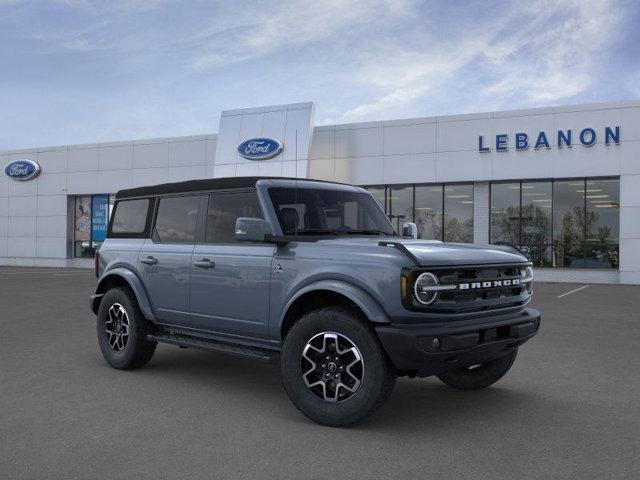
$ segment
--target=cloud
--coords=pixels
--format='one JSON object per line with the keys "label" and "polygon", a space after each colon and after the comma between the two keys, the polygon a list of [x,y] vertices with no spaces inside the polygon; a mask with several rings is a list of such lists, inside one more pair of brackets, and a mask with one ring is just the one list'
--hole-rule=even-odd
{"label": "cloud", "polygon": [[[490,52],[486,55],[502,78],[485,87],[484,94],[507,97],[516,92],[524,92],[527,98],[535,103],[548,103],[561,101],[582,93],[590,87],[593,81],[594,67],[598,54],[615,38],[615,31],[621,19],[610,1],[584,2],[580,1],[564,2],[561,6],[544,1],[534,3],[527,13],[532,15],[538,13],[533,22],[527,24],[516,34],[499,42],[498,51],[506,45],[511,45],[509,53],[494,57]],[[572,13],[568,15],[562,15],[567,11]]]}
{"label": "cloud", "polygon": [[85,12],[98,15],[109,14],[116,12],[121,14],[148,11],[176,0],[109,0],[109,2],[98,2],[90,0],[54,0],[52,2],[71,9],[81,10]]}
{"label": "cloud", "polygon": [[355,121],[370,118],[374,115],[400,115],[403,108],[427,94],[432,94],[478,55],[482,50],[485,41],[478,39],[472,41],[464,40],[456,42],[442,42],[429,48],[424,48],[419,51],[399,51],[394,44],[386,47],[378,46],[374,57],[367,60],[357,74],[361,81],[376,90],[384,92],[381,97],[348,110],[340,116],[340,121]]}
{"label": "cloud", "polygon": [[199,69],[211,68],[258,58],[283,50],[331,39],[346,29],[369,25],[381,18],[398,17],[403,15],[411,4],[408,0],[356,0],[348,2],[341,0],[326,0],[302,4],[295,0],[286,0],[278,3],[271,8],[246,8],[247,14],[233,17],[233,23],[220,25],[216,23],[197,34],[193,40],[199,51],[193,59],[193,65]]}
{"label": "cloud", "polygon": [[544,105],[568,100],[585,92],[593,84],[598,56],[617,36],[622,18],[612,2],[606,0],[587,2],[572,0],[559,3],[545,0],[526,4],[515,2],[500,8],[501,15],[491,18],[471,17],[459,30],[448,38],[430,38],[426,33],[419,47],[407,48],[401,41],[387,42],[384,46],[374,45],[366,52],[361,52],[361,67],[353,73],[370,92],[365,102],[346,110],[337,120],[344,121],[370,120],[373,115],[402,115],[409,105],[426,98],[456,92],[456,85],[474,86],[476,106],[467,103],[467,108],[494,106],[512,106],[515,97],[523,104]]}
{"label": "cloud", "polygon": [[5,114],[0,120],[5,147],[84,142],[133,137],[162,136],[215,131],[217,113],[225,108],[315,100],[318,123],[337,123],[541,106],[584,101],[603,101],[639,97],[638,65],[637,1],[616,2],[604,0],[451,2],[444,0],[329,0],[318,2],[295,0],[251,0],[240,2],[221,0],[194,0],[188,3],[175,0],[103,1],[77,0],[0,1],[0,62],[11,67],[2,72],[0,95]]}
{"label": "cloud", "polygon": [[347,121],[365,118],[371,118],[409,104],[424,94],[429,88],[427,85],[422,87],[408,88],[401,88],[397,89],[374,102],[360,105],[343,113],[340,118],[341,121]]}
{"label": "cloud", "polygon": [[[185,62],[199,72],[260,58],[294,48],[324,41],[339,41],[342,34],[359,27],[366,36],[368,28],[405,16],[415,0],[327,0],[301,3],[297,0],[285,0],[269,4],[261,1],[244,2],[241,6],[235,2],[220,1],[192,3],[189,9],[175,14],[184,4],[175,0],[116,0],[106,3],[87,0],[55,0],[50,3],[58,8],[56,25],[45,22],[41,27],[24,34],[26,38],[41,42],[42,52],[47,53],[62,51],[103,51],[122,54],[162,49],[167,53],[184,55]],[[29,7],[32,15],[42,15],[35,3]],[[175,25],[171,13],[177,17]]]}

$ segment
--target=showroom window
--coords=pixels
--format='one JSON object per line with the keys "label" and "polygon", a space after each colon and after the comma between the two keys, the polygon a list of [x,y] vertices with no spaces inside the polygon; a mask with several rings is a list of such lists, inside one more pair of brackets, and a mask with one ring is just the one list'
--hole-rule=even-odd
{"label": "showroom window", "polygon": [[490,223],[491,239],[491,243],[513,245],[519,244],[520,228],[520,183],[500,183],[491,185],[491,219]]}
{"label": "showroom window", "polygon": [[394,186],[387,188],[387,201],[388,209],[387,214],[396,231],[401,231],[402,225],[405,222],[413,222],[413,186]]}
{"label": "showroom window", "polygon": [[554,256],[556,260],[556,266],[564,268],[583,268],[585,255],[585,213],[584,180],[578,181],[558,181],[554,183],[553,206],[553,220]]}
{"label": "showroom window", "polygon": [[473,241],[473,184],[467,184],[465,185],[447,185],[443,187],[444,193],[444,242],[462,242],[469,243]]}
{"label": "showroom window", "polygon": [[619,179],[602,179],[600,180],[587,180],[585,185],[586,201],[586,253],[585,264],[586,268],[618,268],[619,262],[619,218],[620,212]]}
{"label": "showroom window", "polygon": [[443,189],[442,185],[433,185],[429,186],[415,186],[415,212],[414,221],[418,228],[418,237],[424,239],[431,239],[442,240],[443,222],[443,199],[442,197]]}
{"label": "showroom window", "polygon": [[419,239],[432,239],[453,242],[473,242],[473,184],[435,184],[433,185],[414,185],[366,187],[386,213],[396,231],[400,232],[404,222],[413,222],[417,225]]}
{"label": "showroom window", "polygon": [[552,209],[552,182],[526,182],[521,185],[521,243],[527,246],[529,254],[537,266],[548,267],[552,265],[552,219],[551,215]]}
{"label": "showroom window", "polygon": [[490,235],[491,243],[516,246],[537,266],[543,267],[607,269],[618,268],[619,224],[619,179],[576,179],[575,180],[547,181],[500,182],[491,184],[491,208]]}
{"label": "showroom window", "polygon": [[93,257],[100,246],[106,237],[108,223],[113,207],[114,195],[104,194],[98,194],[94,195],[74,196],[74,257]]}

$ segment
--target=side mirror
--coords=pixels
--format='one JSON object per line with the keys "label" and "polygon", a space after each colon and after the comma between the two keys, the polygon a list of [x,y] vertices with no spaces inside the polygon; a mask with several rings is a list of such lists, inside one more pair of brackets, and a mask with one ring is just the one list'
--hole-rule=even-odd
{"label": "side mirror", "polygon": [[265,242],[265,236],[272,233],[271,225],[268,221],[258,218],[252,218],[240,217],[236,219],[235,237],[238,242]]}
{"label": "side mirror", "polygon": [[416,239],[418,238],[418,232],[417,225],[414,223],[410,222],[406,222],[403,224],[402,231],[402,236],[411,238]]}

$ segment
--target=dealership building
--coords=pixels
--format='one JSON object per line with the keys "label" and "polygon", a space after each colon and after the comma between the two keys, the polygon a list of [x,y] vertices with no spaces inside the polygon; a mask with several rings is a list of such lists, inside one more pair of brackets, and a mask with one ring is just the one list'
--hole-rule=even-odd
{"label": "dealership building", "polygon": [[[314,103],[304,103],[223,111],[216,134],[0,151],[0,265],[91,267],[93,254],[103,241],[115,193],[120,189],[200,178],[247,176],[278,176],[320,179],[357,184],[369,189],[398,230],[404,222],[416,222],[421,238],[455,242],[507,244],[518,247],[537,267],[537,276],[540,280],[640,284],[640,100],[608,103],[314,126]],[[258,161],[246,148],[260,149],[264,142],[278,147]]]}

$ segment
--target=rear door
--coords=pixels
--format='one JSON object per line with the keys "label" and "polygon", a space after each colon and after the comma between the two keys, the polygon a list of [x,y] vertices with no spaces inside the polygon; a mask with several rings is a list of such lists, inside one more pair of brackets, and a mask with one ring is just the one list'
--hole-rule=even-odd
{"label": "rear door", "polygon": [[237,217],[250,217],[263,218],[255,189],[245,191],[230,191],[211,194],[208,199],[205,233],[202,243],[197,243],[192,254],[191,277],[191,311],[193,325],[201,329],[224,334],[256,338],[268,338],[268,331],[271,266],[275,249],[274,245],[259,243],[235,242],[235,225]]}
{"label": "rear door", "polygon": [[177,196],[161,197],[157,203],[154,226],[152,230],[152,238],[145,240],[139,255],[139,268],[146,287],[154,314],[161,323],[186,326],[190,324],[189,301],[191,261],[195,243],[198,214],[202,202],[206,200],[206,196],[198,195],[183,195]]}

